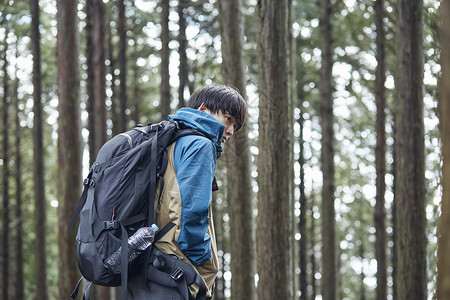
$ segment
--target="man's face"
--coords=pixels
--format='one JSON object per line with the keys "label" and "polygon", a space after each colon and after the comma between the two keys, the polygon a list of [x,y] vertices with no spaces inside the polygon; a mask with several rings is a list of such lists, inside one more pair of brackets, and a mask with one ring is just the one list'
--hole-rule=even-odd
{"label": "man's face", "polygon": [[203,111],[209,114],[222,123],[225,127],[224,133],[221,142],[223,143],[227,140],[235,133],[237,126],[237,122],[235,118],[228,112],[222,112],[222,110],[217,111],[219,112],[213,113],[202,104],[202,106],[200,106],[199,110]]}
{"label": "man's face", "polygon": [[213,114],[209,113],[225,126],[225,128],[221,143],[222,142],[223,143],[229,138],[233,135],[236,130],[237,126],[237,122],[235,118],[230,114],[227,112],[223,113],[221,110]]}

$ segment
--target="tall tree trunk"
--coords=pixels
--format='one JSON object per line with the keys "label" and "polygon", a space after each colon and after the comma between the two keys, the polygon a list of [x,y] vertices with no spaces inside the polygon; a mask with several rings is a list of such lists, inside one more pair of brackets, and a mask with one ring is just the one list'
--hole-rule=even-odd
{"label": "tall tree trunk", "polygon": [[[250,159],[247,124],[245,125],[234,135],[227,145],[227,196],[230,218],[231,267],[232,276],[231,283],[231,299],[255,299],[256,293],[254,282],[255,265],[253,227],[252,191],[250,169]],[[241,0],[223,0],[218,2],[219,6],[220,24],[222,44],[222,72],[225,84],[229,84],[236,87],[244,98],[246,98],[245,60],[243,50],[244,26]]]}
{"label": "tall tree trunk", "polygon": [[334,194],[335,190],[334,169],[334,156],[333,103],[332,52],[332,41],[333,41],[331,20],[332,16],[332,8],[330,0],[320,0],[320,46],[322,53],[322,57],[320,82],[320,93],[321,97],[320,110],[320,120],[322,132],[322,136],[321,165],[323,178],[322,199],[322,254],[322,296],[324,300],[337,300],[337,287],[336,285],[337,275],[335,221]]}
{"label": "tall tree trunk", "polygon": [[359,246],[361,263],[360,276],[360,288],[361,286],[360,295],[360,300],[366,300],[366,295],[365,286],[364,282],[366,277],[365,278],[364,267],[364,261],[365,251],[364,244],[361,240],[361,245]]}
{"label": "tall tree trunk", "polygon": [[317,271],[315,254],[316,236],[316,231],[314,213],[313,209],[315,201],[314,198],[314,193],[312,193],[311,196],[310,206],[311,208],[311,227],[309,232],[311,233],[310,236],[310,260],[311,268],[310,279],[310,283],[312,287],[311,292],[312,290],[310,299],[316,299],[317,293],[317,288],[315,275]]}
{"label": "tall tree trunk", "polygon": [[400,0],[398,4],[399,14],[398,18],[397,53],[397,68],[398,76],[396,110],[396,159],[397,167],[396,176],[395,203],[397,215],[396,224],[396,231],[397,271],[396,275],[397,295],[398,299],[426,299],[427,295],[426,256],[426,223],[425,208],[426,204],[425,179],[425,167],[423,99],[423,75],[424,71],[423,60],[423,0],[414,1]]}
{"label": "tall tree trunk", "polygon": [[105,10],[103,0],[95,0],[93,8],[93,21],[94,19],[93,28],[93,51],[94,95],[95,103],[94,108],[95,116],[94,120],[95,136],[95,141],[94,154],[96,156],[100,148],[106,141],[106,101],[105,56]]}
{"label": "tall tree trunk", "polygon": [[119,47],[119,62],[120,72],[119,77],[120,81],[119,102],[119,132],[124,132],[127,128],[127,119],[126,115],[127,101],[127,76],[126,53],[126,26],[125,9],[124,0],[118,0],[119,13],[118,32],[120,40]]}
{"label": "tall tree trunk", "polygon": [[[101,147],[106,141],[106,106],[105,57],[105,41],[104,24],[105,16],[103,0],[87,0],[91,7],[90,11],[91,13],[92,29],[91,33],[92,37],[91,64],[92,71],[89,73],[94,77],[87,80],[92,82],[92,94],[89,98],[92,108],[91,115],[88,117],[92,119],[91,129],[89,127],[89,136],[93,135],[92,139],[90,138],[89,150],[90,156],[90,164],[92,165],[95,161],[97,154]],[[95,286],[95,299],[104,300],[110,300],[111,296],[110,287]]]}
{"label": "tall tree trunk", "polygon": [[[9,117],[8,112],[9,107],[8,98],[8,79],[7,68],[8,64],[7,57],[8,44],[5,38],[3,45],[3,100],[2,115],[3,127],[3,145],[2,149],[3,167],[2,181],[3,195],[2,220],[3,218],[2,229],[2,294],[2,299],[8,299],[9,275],[9,231],[9,150],[8,152],[9,146],[8,121]],[[5,36],[8,36],[9,27],[7,24]]]}
{"label": "tall tree trunk", "polygon": [[291,173],[286,171],[291,169],[290,155],[291,143],[290,134],[292,126],[289,121],[291,112],[289,95],[288,52],[288,1],[263,0],[258,2],[257,9],[260,22],[260,34],[258,44],[258,62],[260,67],[258,80],[259,90],[259,132],[258,181],[259,185],[258,196],[257,262],[259,279],[258,288],[258,299],[292,299],[291,242],[292,222],[290,218],[291,202]]}
{"label": "tall tree trunk", "polygon": [[105,16],[103,0],[86,0],[86,24],[87,46],[86,51],[88,70],[87,68],[88,78],[87,82],[88,100],[88,106],[89,152],[89,161],[92,166],[99,149],[106,141],[106,106],[105,102],[106,98],[105,65],[105,24]]}
{"label": "tall tree trunk", "polygon": [[375,255],[377,262],[377,279],[376,300],[385,300],[387,297],[387,272],[386,249],[386,228],[385,221],[386,217],[385,202],[385,191],[386,187],[385,180],[385,159],[386,151],[385,124],[386,118],[385,111],[386,105],[385,90],[384,86],[386,78],[385,72],[385,46],[384,15],[384,0],[377,0],[374,5],[375,7],[375,21],[377,30],[376,45],[377,51],[376,56],[378,64],[377,65],[375,83],[375,94],[377,110],[376,128],[377,134],[377,143],[375,151],[376,155],[376,200],[374,216],[374,220],[376,232]]}
{"label": "tall tree trunk", "polygon": [[441,89],[441,93],[439,105],[440,115],[440,127],[442,143],[442,154],[443,158],[442,177],[442,213],[440,218],[439,229],[440,235],[438,249],[438,265],[437,288],[437,299],[450,299],[450,258],[448,254],[450,253],[450,233],[447,228],[450,228],[450,0],[443,0],[440,8],[442,24],[439,33],[439,38],[441,46],[441,57],[442,75],[440,85]]}
{"label": "tall tree trunk", "polygon": [[219,205],[217,197],[217,193],[213,193],[212,207],[213,213],[216,232],[216,240],[218,249],[220,249],[222,253],[219,252],[219,273],[216,278],[213,299],[218,300],[225,300],[225,281],[224,276],[226,263],[224,257],[228,250],[227,243],[225,237],[223,216],[224,214],[224,207],[226,206],[222,199]]}
{"label": "tall tree trunk", "polygon": [[141,103],[140,92],[139,71],[139,67],[135,63],[132,70],[133,72],[133,92],[132,90],[133,96],[133,107],[133,118],[132,118],[135,124],[135,125],[139,124],[141,109]]}
{"label": "tall tree trunk", "polygon": [[[297,103],[297,92],[296,75],[297,71],[295,63],[296,61],[296,43],[294,43],[293,22],[293,0],[288,0],[288,55],[288,66],[287,70],[288,74],[288,95],[290,112],[288,116],[289,117],[288,121],[291,125],[288,134],[290,140],[291,140],[289,152],[290,155],[287,159],[291,162],[290,169],[290,181],[289,183],[291,196],[290,201],[289,218],[291,223],[290,227],[292,236],[294,236],[294,228],[296,228],[298,224],[295,214],[295,194],[296,186],[294,182],[295,175],[294,158],[294,148],[295,134],[293,128],[296,121],[294,115],[294,109]],[[296,251],[296,243],[292,242],[290,252],[291,257],[289,259],[291,263],[292,285],[291,285],[293,297],[296,297],[296,293],[299,288],[298,286],[299,280],[296,280],[297,276],[296,271],[298,266],[294,263],[298,259]]]}
{"label": "tall tree trunk", "polygon": [[111,89],[111,95],[110,99],[111,103],[110,112],[110,117],[112,124],[112,135],[114,136],[120,133],[119,126],[120,122],[120,118],[118,110],[119,110],[119,100],[117,94],[117,90],[116,81],[117,77],[115,73],[116,67],[116,59],[114,55],[113,34],[113,28],[111,25],[111,21],[113,18],[113,10],[111,6],[107,6],[109,7],[108,12],[107,23],[106,21],[108,36],[108,52],[109,66],[109,70],[111,77],[110,85]]}
{"label": "tall tree trunk", "polygon": [[169,15],[170,5],[169,0],[161,0],[161,28],[162,26],[161,35],[161,63],[160,65],[161,73],[160,98],[161,96],[160,105],[161,119],[166,119],[170,112],[170,98],[169,65],[170,50],[169,47],[170,38],[169,25]]}
{"label": "tall tree trunk", "polygon": [[77,1],[57,0],[57,44],[58,86],[59,110],[58,131],[58,193],[59,197],[58,220],[59,275],[58,280],[59,299],[67,298],[67,292],[73,289],[79,277],[74,244],[76,231],[68,228],[68,221],[74,211],[80,195],[81,185],[77,184],[81,181],[81,143],[79,74],[79,53],[77,7]]}
{"label": "tall tree trunk", "polygon": [[103,0],[87,0],[86,10],[87,14],[86,20],[87,50],[87,63],[88,67],[87,71],[88,75],[87,85],[88,95],[88,112],[89,146],[90,164],[93,164],[99,149],[106,141],[106,107],[105,100],[106,96],[105,71],[105,61],[104,8]]}
{"label": "tall tree trunk", "polygon": [[94,0],[86,0],[86,25],[85,29],[86,35],[86,51],[87,73],[86,89],[87,91],[87,105],[88,121],[87,128],[89,132],[88,142],[89,148],[89,164],[92,165],[95,161],[95,117],[95,107],[94,84],[93,52],[94,45],[93,30],[94,17],[93,16],[94,4]]}
{"label": "tall tree trunk", "polygon": [[[394,143],[392,148],[392,152],[393,162],[391,167],[391,171],[393,178],[392,190],[394,191],[394,200],[393,198],[394,205],[392,205],[392,224],[393,228],[392,239],[394,242],[391,249],[392,253],[392,274],[393,282],[392,291],[393,299],[397,299],[397,291],[396,276],[398,268],[397,265],[398,258],[397,257],[397,249],[398,247],[396,242],[397,238],[397,232],[396,227],[397,221],[397,206],[395,205],[396,201],[396,197],[395,193],[397,182],[397,178],[396,174],[397,166],[396,168],[397,163],[396,159],[397,155],[396,156],[397,151],[396,142],[395,138],[394,139]],[[396,136],[396,125],[395,112],[393,115],[393,133],[394,137]]]}
{"label": "tall tree trunk", "polygon": [[[23,266],[24,262],[23,255],[23,230],[22,207],[22,166],[21,137],[20,114],[21,112],[19,106],[20,103],[18,95],[19,84],[19,80],[17,76],[17,66],[16,71],[14,90],[14,95],[16,112],[15,121],[15,149],[16,153],[15,160],[15,173],[16,195],[15,217],[17,224],[15,229],[16,233],[15,243],[16,261],[15,259],[16,271],[14,279],[15,293],[15,300],[24,300],[24,276]],[[18,53],[18,49],[16,47],[16,53]]]}
{"label": "tall tree trunk", "polygon": [[[300,236],[299,246],[297,255],[299,260],[298,267],[300,270],[298,281],[300,294],[300,300],[305,300],[309,299],[308,294],[308,248],[315,235],[312,231],[308,231],[308,215],[311,215],[311,227],[313,227],[313,220],[311,212],[313,207],[309,205],[308,197],[305,192],[305,169],[306,165],[305,156],[304,126],[306,109],[304,106],[305,98],[305,94],[302,87],[306,84],[306,78],[305,65],[302,60],[295,60],[295,70],[296,84],[298,87],[295,91],[297,99],[297,106],[299,110],[299,117],[297,121],[300,130],[298,139],[299,149],[299,154],[298,161],[300,168],[300,172],[299,176],[300,182],[298,186],[300,194],[299,196],[300,210],[300,214],[298,224],[298,229]],[[294,39],[293,47],[294,47],[293,53],[301,53],[302,49],[302,39],[300,36]],[[314,270],[311,270],[313,277],[314,275]],[[314,262],[311,260],[311,267]]]}
{"label": "tall tree trunk", "polygon": [[[303,135],[304,123],[303,100],[303,95],[299,94],[299,100],[300,116],[298,122],[300,128],[299,141],[300,150],[298,162],[300,166],[300,182],[299,186],[300,194],[300,213],[299,224],[298,224],[300,236],[299,254],[299,262],[300,274],[299,278],[300,300],[305,300],[308,298],[307,291],[307,286],[308,282],[307,277],[307,250],[308,244],[307,219],[308,208],[307,204],[308,200],[306,196],[305,189],[305,172],[304,170],[306,165],[305,161],[304,146],[304,140]],[[299,88],[298,90],[299,92],[303,89]]]}
{"label": "tall tree trunk", "polygon": [[31,13],[32,17],[32,27],[31,31],[32,37],[33,61],[33,94],[34,104],[33,108],[34,116],[33,134],[34,154],[34,182],[35,204],[35,228],[36,240],[35,238],[36,268],[35,272],[36,278],[36,283],[40,290],[36,295],[38,300],[43,300],[48,299],[47,282],[46,244],[46,212],[44,162],[42,118],[41,87],[41,59],[40,42],[39,19],[39,0],[30,0]]}
{"label": "tall tree trunk", "polygon": [[187,48],[186,27],[186,16],[184,10],[187,8],[188,0],[179,0],[178,5],[179,27],[179,33],[178,37],[180,62],[179,69],[179,86],[178,93],[179,99],[178,108],[184,107],[186,105],[185,96],[184,98],[185,91],[188,86],[188,76],[189,72],[188,65],[188,61],[186,53]]}

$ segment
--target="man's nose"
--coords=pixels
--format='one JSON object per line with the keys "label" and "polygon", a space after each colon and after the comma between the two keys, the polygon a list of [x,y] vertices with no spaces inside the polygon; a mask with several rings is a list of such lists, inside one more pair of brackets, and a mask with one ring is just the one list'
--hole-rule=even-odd
{"label": "man's nose", "polygon": [[234,134],[234,126],[228,126],[226,132],[227,130],[227,132],[230,136]]}

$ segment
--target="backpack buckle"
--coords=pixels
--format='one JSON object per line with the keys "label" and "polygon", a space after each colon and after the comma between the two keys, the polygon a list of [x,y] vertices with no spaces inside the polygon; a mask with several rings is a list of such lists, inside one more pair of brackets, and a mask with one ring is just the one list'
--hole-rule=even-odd
{"label": "backpack buckle", "polygon": [[96,173],[100,171],[101,169],[101,165],[97,163],[95,163],[92,167],[94,173]]}
{"label": "backpack buckle", "polygon": [[112,221],[104,221],[103,226],[104,224],[104,228],[105,230],[118,229],[119,227],[119,222],[116,220]]}
{"label": "backpack buckle", "polygon": [[85,178],[83,182],[84,185],[87,186],[91,187],[95,187],[95,181],[89,178]]}
{"label": "backpack buckle", "polygon": [[172,271],[170,275],[172,279],[174,279],[176,281],[182,277],[184,273],[184,271],[179,267],[176,268]]}

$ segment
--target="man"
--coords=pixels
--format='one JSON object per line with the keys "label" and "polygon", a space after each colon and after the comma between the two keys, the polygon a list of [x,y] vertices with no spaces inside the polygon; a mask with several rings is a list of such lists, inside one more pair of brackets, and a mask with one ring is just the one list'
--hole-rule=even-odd
{"label": "man", "polygon": [[[222,144],[241,128],[245,120],[246,114],[246,103],[240,94],[233,88],[221,85],[212,85],[203,88],[195,92],[189,100],[188,107],[178,110],[175,115],[169,117],[201,132],[204,136],[190,135],[179,138],[176,142],[167,148],[168,158],[168,166],[164,176],[164,186],[159,204],[155,207],[158,215],[157,224],[160,228],[171,221],[176,225],[158,241],[154,246],[165,253],[176,255],[179,259],[192,265],[203,279],[207,287],[207,296],[211,298],[213,285],[218,269],[217,250],[211,208],[212,190],[217,157],[222,153]],[[151,297],[151,281],[146,286],[147,292],[137,288],[133,282],[129,286],[129,292],[130,298],[141,299],[143,293]],[[167,297],[177,296],[177,289],[167,290]],[[191,295],[197,292],[195,288],[191,288]]]}

